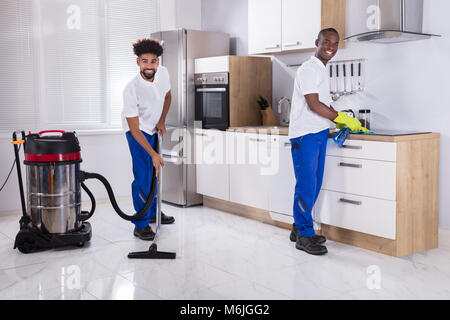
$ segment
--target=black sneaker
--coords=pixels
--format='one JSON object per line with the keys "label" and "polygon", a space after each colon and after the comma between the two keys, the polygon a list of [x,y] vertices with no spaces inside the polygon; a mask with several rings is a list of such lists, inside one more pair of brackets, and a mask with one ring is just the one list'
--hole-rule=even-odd
{"label": "black sneaker", "polygon": [[296,247],[297,249],[302,250],[308,253],[308,254],[317,255],[323,255],[327,253],[328,252],[326,247],[322,245],[318,244],[314,242],[313,237],[306,237],[298,236],[296,242]]}
{"label": "black sneaker", "polygon": [[142,240],[150,241],[154,239],[155,235],[155,234],[151,228],[150,226],[147,226],[143,228],[135,228],[134,231],[134,236],[138,237]]}
{"label": "black sneaker", "polygon": [[[162,211],[161,214],[161,224],[170,224],[174,222],[175,220],[175,218],[174,217],[165,215]],[[150,218],[150,223],[156,223],[156,216]]]}
{"label": "black sneaker", "polygon": [[[296,242],[298,233],[298,231],[294,223],[290,234],[290,241],[295,242]],[[312,241],[313,241],[317,244],[322,244],[326,242],[326,238],[324,236],[318,235],[314,235],[316,236],[312,237]]]}

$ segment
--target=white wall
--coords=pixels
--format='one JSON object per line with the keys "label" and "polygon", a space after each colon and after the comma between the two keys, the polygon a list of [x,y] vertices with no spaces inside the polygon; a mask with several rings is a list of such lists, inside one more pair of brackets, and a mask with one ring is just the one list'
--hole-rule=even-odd
{"label": "white wall", "polygon": [[[395,44],[349,43],[345,49],[340,50],[334,59],[366,58],[366,90],[361,94],[341,98],[335,105],[338,109],[347,108],[357,109],[362,108],[372,108],[372,126],[378,128],[404,130],[423,130],[441,133],[440,166],[440,199],[439,222],[440,227],[450,229],[450,197],[447,196],[450,189],[450,127],[448,123],[450,116],[450,104],[447,94],[450,87],[450,69],[448,60],[450,49],[450,25],[446,14],[450,11],[450,0],[424,0],[424,32],[440,34],[442,38]],[[247,55],[247,15],[247,0],[203,0],[203,29],[229,32],[246,43],[237,42],[236,54]],[[273,56],[273,105],[280,97],[292,95],[294,69],[286,65],[303,63],[314,53],[302,53]],[[347,35],[350,35],[355,28],[352,17],[362,14],[359,10],[358,0],[347,0],[346,23]],[[225,2],[228,10],[224,10]]]}
{"label": "white wall", "polygon": [[160,0],[160,12],[161,30],[170,30],[178,28],[184,28],[188,29],[201,30],[202,24],[202,5],[201,0]]}
{"label": "white wall", "polygon": [[248,15],[247,0],[232,0],[228,1],[222,0],[202,0],[202,26],[203,30],[224,32],[230,34],[230,54],[243,56],[247,55],[248,49]]}

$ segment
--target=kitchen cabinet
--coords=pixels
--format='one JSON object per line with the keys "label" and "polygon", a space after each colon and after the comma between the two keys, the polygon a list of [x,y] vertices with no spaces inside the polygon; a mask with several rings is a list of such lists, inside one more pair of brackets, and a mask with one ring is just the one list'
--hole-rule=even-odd
{"label": "kitchen cabinet", "polygon": [[281,49],[281,21],[282,17],[281,12],[281,0],[248,0],[248,42],[249,54],[279,52]]}
{"label": "kitchen cabinet", "polygon": [[343,39],[345,38],[345,0],[248,0],[248,54],[286,53],[300,51],[306,51],[315,49],[315,41],[320,30],[324,28],[332,27],[336,29],[341,36],[340,48],[345,46]]}
{"label": "kitchen cabinet", "polygon": [[340,148],[329,138],[327,151],[322,189],[315,207],[314,221],[395,240],[396,236],[395,232],[396,184],[396,144],[392,142],[360,141],[348,140],[344,148]]}
{"label": "kitchen cabinet", "polygon": [[438,244],[438,182],[439,160],[439,134],[421,134],[417,135],[390,137],[376,136],[359,136],[353,135],[355,140],[351,139],[347,140],[343,148],[339,148],[330,138],[328,142],[323,185],[314,209],[314,220],[321,224],[321,232],[326,238],[394,256],[403,256],[435,248]]}
{"label": "kitchen cabinet", "polygon": [[230,182],[230,201],[236,203],[265,210],[268,210],[269,204],[268,198],[269,176],[270,172],[269,168],[271,159],[269,145],[269,135],[253,133],[234,133],[234,150],[228,149],[229,153],[235,155],[233,163],[229,164]]}
{"label": "kitchen cabinet", "polygon": [[321,1],[301,0],[281,0],[282,13],[281,40],[282,44],[281,49],[283,51],[301,49],[315,48],[315,40],[317,39],[317,35],[321,29]]}
{"label": "kitchen cabinet", "polygon": [[[349,135],[343,147],[338,147],[330,138],[328,142],[324,177],[322,188],[312,214],[315,222],[320,224],[319,234],[323,234],[328,239],[395,256],[403,256],[432,249],[438,247],[439,134],[431,133],[401,136]],[[249,128],[231,128],[225,133],[211,133],[211,135],[225,135],[225,147],[220,145],[219,150],[225,149],[223,156],[229,164],[209,167],[198,166],[199,193],[205,194],[204,204],[217,209],[243,215],[263,222],[290,228],[293,221],[292,210],[295,179],[287,131],[257,134]],[[204,135],[196,136],[197,146],[211,143],[209,130],[200,130]],[[198,149],[199,154],[217,154]]]}
{"label": "kitchen cabinet", "polygon": [[229,169],[225,159],[227,132],[216,130],[211,130],[195,129],[195,159],[196,167],[197,193],[224,200],[229,200]]}

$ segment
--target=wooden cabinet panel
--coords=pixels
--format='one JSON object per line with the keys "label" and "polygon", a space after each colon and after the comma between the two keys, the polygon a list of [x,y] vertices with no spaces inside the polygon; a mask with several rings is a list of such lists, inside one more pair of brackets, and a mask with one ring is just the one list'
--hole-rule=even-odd
{"label": "wooden cabinet panel", "polygon": [[345,31],[346,1],[344,0],[322,0],[322,6],[321,29],[329,28],[331,27],[337,30],[340,36],[340,41],[339,48],[345,48],[345,43],[344,39],[346,35]]}
{"label": "wooden cabinet panel", "polygon": [[271,59],[263,57],[235,56],[229,56],[229,65],[230,81],[229,85],[230,111],[230,127],[251,126],[255,126],[262,125],[261,109],[258,103],[259,95],[264,97],[270,102],[272,98],[271,91],[272,82],[271,69]]}

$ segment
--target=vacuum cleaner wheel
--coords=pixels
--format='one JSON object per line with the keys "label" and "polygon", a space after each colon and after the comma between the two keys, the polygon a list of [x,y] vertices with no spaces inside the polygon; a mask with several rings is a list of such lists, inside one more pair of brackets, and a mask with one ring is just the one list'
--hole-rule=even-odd
{"label": "vacuum cleaner wheel", "polygon": [[29,253],[37,251],[38,247],[38,244],[36,240],[33,236],[25,234],[18,234],[17,236],[16,243],[18,250],[23,253]]}

